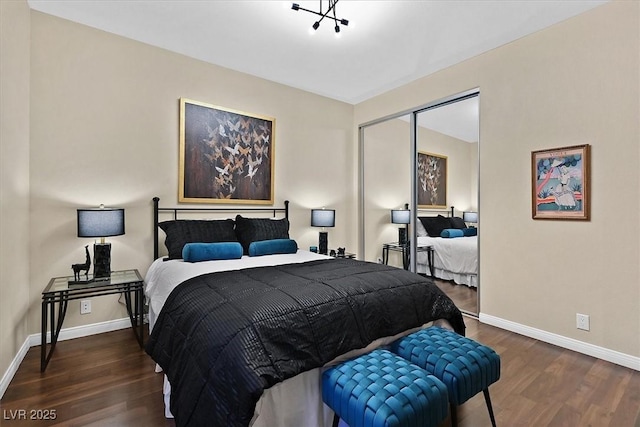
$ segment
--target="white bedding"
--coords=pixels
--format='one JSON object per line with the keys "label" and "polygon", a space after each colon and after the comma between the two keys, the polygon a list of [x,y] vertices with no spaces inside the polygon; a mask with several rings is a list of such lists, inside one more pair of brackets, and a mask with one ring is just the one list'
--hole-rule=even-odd
{"label": "white bedding", "polygon": [[[477,236],[462,237],[456,238],[429,237],[419,236],[418,241],[419,246],[428,245],[434,246],[434,272],[436,277],[445,280],[452,280],[459,284],[463,284],[473,287],[477,287],[478,258],[478,240]],[[417,272],[423,274],[430,274],[427,259],[427,252],[418,252],[416,263]]]}
{"label": "white bedding", "polygon": [[145,293],[148,300],[150,309],[149,318],[150,332],[152,328],[156,318],[170,293],[177,285],[190,278],[211,272],[225,271],[264,266],[306,262],[314,260],[331,258],[327,256],[303,250],[298,250],[296,254],[283,254],[254,257],[244,256],[240,259],[210,261],[191,263],[181,260],[172,260],[164,261],[160,258],[154,261],[147,273],[145,279]]}
{"label": "white bedding", "polygon": [[[264,391],[256,406],[251,427],[295,426],[316,427],[328,427],[332,425],[333,413],[321,400],[321,380],[322,368],[317,368],[295,376]],[[190,263],[179,260],[164,261],[160,259],[155,260],[148,271],[145,280],[145,293],[149,301],[149,327],[151,331],[166,299],[176,286],[189,278],[210,272],[240,269],[263,266],[306,262],[330,257],[298,249],[297,254],[271,255],[259,257],[251,257],[243,256],[240,260],[217,261]],[[414,332],[417,328],[397,335],[376,340],[364,349],[356,350],[327,364],[328,366],[350,357],[365,353],[383,345],[389,344],[401,336]],[[165,404],[165,416],[172,418],[169,406],[171,387],[165,375],[163,391]],[[448,322],[441,320],[432,323],[447,328],[452,329]],[[157,367],[157,372],[162,371]]]}

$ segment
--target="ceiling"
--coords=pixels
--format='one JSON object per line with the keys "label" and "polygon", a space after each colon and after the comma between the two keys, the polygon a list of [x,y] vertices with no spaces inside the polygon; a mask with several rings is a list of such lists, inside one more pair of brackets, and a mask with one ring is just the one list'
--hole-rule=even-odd
{"label": "ceiling", "polygon": [[[309,30],[317,17],[307,12],[291,10],[291,1],[154,0],[28,0],[32,9],[90,26],[205,61],[348,103],[355,104],[586,11],[606,2],[602,0],[437,0],[389,1],[339,0],[336,9],[338,18],[349,19],[337,38],[331,21],[324,20],[313,35]],[[319,10],[319,0],[311,1],[295,1],[302,7]]]}
{"label": "ceiling", "polygon": [[419,126],[471,143],[479,142],[479,98],[476,96],[425,111],[419,113],[417,120]]}

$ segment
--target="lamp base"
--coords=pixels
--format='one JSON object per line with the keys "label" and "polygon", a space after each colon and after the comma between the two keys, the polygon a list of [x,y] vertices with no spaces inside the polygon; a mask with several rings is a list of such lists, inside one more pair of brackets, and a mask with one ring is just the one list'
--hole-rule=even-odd
{"label": "lamp base", "polygon": [[327,255],[328,253],[328,232],[319,232],[319,245],[318,250],[319,248],[319,253],[322,254]]}
{"label": "lamp base", "polygon": [[109,278],[111,274],[110,264],[111,258],[111,243],[95,243],[94,246],[94,278],[97,279],[105,278]]}
{"label": "lamp base", "polygon": [[406,245],[407,243],[407,229],[405,228],[399,228],[398,231],[398,241],[400,245]]}

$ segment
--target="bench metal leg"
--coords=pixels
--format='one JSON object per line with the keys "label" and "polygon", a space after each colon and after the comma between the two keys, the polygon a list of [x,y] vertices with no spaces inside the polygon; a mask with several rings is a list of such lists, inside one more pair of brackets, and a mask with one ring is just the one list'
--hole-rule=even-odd
{"label": "bench metal leg", "polygon": [[452,403],[450,403],[450,407],[451,425],[453,427],[457,427],[458,424],[457,419],[457,405]]}
{"label": "bench metal leg", "polygon": [[[496,427],[496,423],[491,401],[488,389],[484,389],[483,392],[491,421],[492,427]],[[457,427],[458,423],[457,418],[457,405],[450,403],[451,423],[451,427]]]}
{"label": "bench metal leg", "polygon": [[338,427],[340,418],[339,417],[338,415],[334,413],[333,423],[332,426],[334,427]]}
{"label": "bench metal leg", "polygon": [[490,397],[488,388],[484,390],[483,391],[486,403],[489,413],[491,421],[493,427],[496,427],[496,424],[493,410]]}

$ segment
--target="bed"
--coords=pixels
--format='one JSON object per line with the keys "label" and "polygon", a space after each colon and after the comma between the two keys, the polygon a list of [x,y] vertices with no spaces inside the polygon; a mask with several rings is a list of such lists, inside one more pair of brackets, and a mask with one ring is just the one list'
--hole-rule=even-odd
{"label": "bed", "polygon": [[[249,241],[238,233],[243,249],[241,257],[188,262],[177,257],[175,242],[167,242],[169,257],[159,257],[157,231],[154,252],[156,258],[147,273],[145,291],[149,304],[150,336],[145,349],[165,374],[165,401],[168,405],[167,416],[175,416],[176,426],[249,426],[256,427],[282,425],[329,426],[333,415],[320,398],[320,377],[323,367],[389,343],[398,337],[435,322],[464,334],[464,323],[460,311],[428,278],[388,266],[349,259],[329,257],[289,247],[287,251],[255,255],[255,247],[274,247],[273,242],[292,241],[272,232],[254,234]],[[237,214],[234,226],[240,229],[248,222],[268,227],[286,223],[288,232],[288,207],[262,209],[271,215],[280,214],[283,218],[276,220],[263,218],[247,221]],[[163,212],[154,198],[154,230],[167,228],[166,223],[186,221],[177,219],[179,208],[168,208],[174,214],[171,220],[158,223],[158,214]],[[184,247],[197,246],[192,235],[183,239],[185,259],[192,256]],[[212,242],[202,246],[218,248],[232,246],[233,242]]]}
{"label": "bed", "polygon": [[[437,211],[430,211],[428,215],[422,215],[418,211],[417,233],[419,246],[433,246],[433,268],[435,277],[444,280],[453,281],[458,284],[466,285],[472,287],[477,287],[478,259],[478,242],[477,229],[468,229],[462,219],[454,216],[453,211],[443,211],[444,215],[440,214],[436,215]],[[418,252],[416,260],[416,269],[419,274],[430,274],[427,252]],[[443,230],[461,230],[464,235],[456,237],[442,237]]]}

